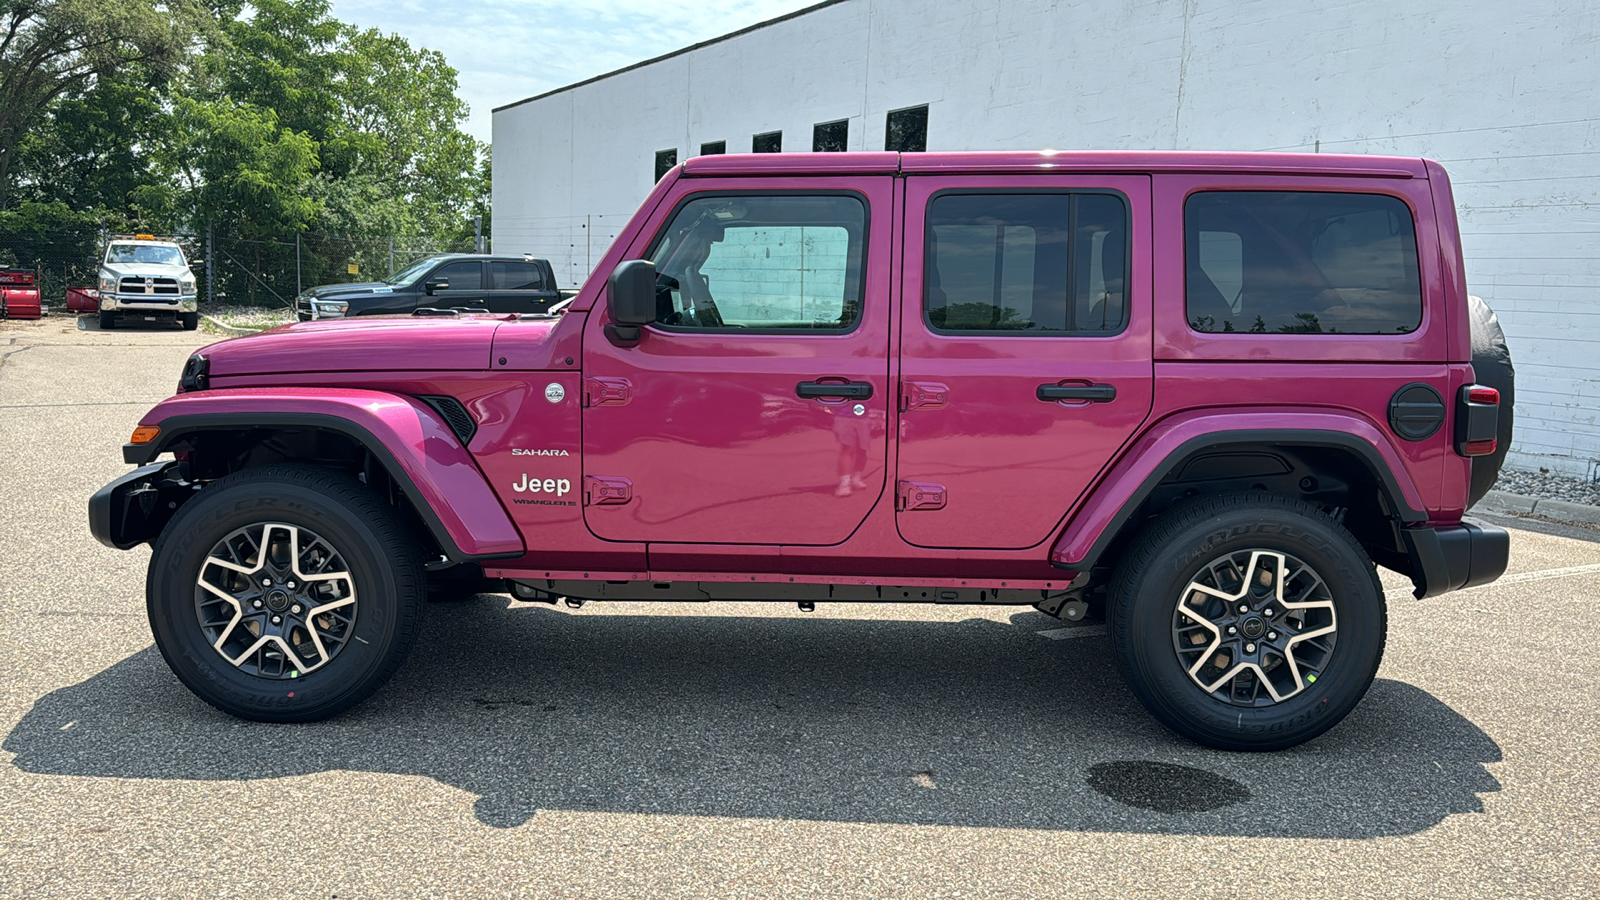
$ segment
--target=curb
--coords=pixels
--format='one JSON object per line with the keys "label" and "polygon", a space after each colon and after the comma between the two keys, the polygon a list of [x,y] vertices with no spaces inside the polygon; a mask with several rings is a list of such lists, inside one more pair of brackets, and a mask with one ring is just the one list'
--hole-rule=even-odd
{"label": "curb", "polygon": [[1473,507],[1487,512],[1518,516],[1537,516],[1562,522],[1587,525],[1600,525],[1600,506],[1596,506],[1554,499],[1537,498],[1503,491],[1491,490]]}
{"label": "curb", "polygon": [[254,334],[259,331],[256,329],[241,328],[229,325],[214,317],[206,314],[201,314],[202,319],[214,326],[226,332],[237,335]]}

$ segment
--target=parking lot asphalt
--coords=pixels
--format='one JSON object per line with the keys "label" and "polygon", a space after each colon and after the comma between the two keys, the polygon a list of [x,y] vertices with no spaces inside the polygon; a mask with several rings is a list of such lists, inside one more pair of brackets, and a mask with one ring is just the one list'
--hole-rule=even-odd
{"label": "parking lot asphalt", "polygon": [[174,330],[99,330],[63,317],[0,327],[0,897],[217,896],[947,897],[1141,896],[1454,897],[1600,896],[1600,532],[1516,522],[1510,574],[1495,585],[1418,602],[1392,577],[1387,657],[1369,696],[1343,724],[1304,747],[1267,755],[1217,753],[1177,739],[1149,718],[1116,674],[1102,627],[1067,625],[1026,608],[822,605],[810,615],[780,604],[588,604],[577,610],[519,603],[501,594],[428,607],[419,646],[391,684],[350,714],[317,725],[261,725],[229,719],[187,693],[152,647],[142,599],[147,548],[121,553],[96,544],[86,530],[86,497],[124,470],[119,448],[143,411],[170,393],[185,356],[210,338]]}

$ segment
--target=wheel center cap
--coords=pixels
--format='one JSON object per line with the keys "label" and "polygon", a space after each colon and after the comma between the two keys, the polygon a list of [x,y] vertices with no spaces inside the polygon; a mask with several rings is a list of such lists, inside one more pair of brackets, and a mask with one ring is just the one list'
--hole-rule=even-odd
{"label": "wheel center cap", "polygon": [[1240,623],[1240,631],[1248,638],[1259,638],[1266,630],[1266,625],[1264,620],[1256,616],[1251,616]]}
{"label": "wheel center cap", "polygon": [[267,593],[265,599],[266,605],[274,612],[280,613],[287,609],[291,603],[291,596],[284,589],[274,588]]}

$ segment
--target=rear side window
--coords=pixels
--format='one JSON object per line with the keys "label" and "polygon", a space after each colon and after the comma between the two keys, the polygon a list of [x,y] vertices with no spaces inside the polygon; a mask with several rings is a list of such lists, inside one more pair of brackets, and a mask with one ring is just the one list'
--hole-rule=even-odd
{"label": "rear side window", "polygon": [[1409,207],[1397,197],[1373,194],[1322,192],[1213,191],[1190,195],[1185,207],[1187,321],[1194,330],[1211,333],[1302,334],[1393,334],[1415,332],[1422,320],[1422,301],[1414,223]]}
{"label": "rear side window", "polygon": [[848,332],[861,316],[867,207],[855,195],[718,195],[691,200],[677,210],[649,257],[657,268],[657,324],[691,330],[716,330],[730,328]]}
{"label": "rear side window", "polygon": [[1126,323],[1128,211],[1121,195],[1086,193],[1022,194],[939,194],[929,203],[924,302],[927,324],[938,333],[988,332],[1017,335],[1089,335],[1121,332]]}
{"label": "rear side window", "polygon": [[512,262],[492,261],[490,265],[494,284],[497,290],[543,290],[542,270],[538,264],[527,262]]}

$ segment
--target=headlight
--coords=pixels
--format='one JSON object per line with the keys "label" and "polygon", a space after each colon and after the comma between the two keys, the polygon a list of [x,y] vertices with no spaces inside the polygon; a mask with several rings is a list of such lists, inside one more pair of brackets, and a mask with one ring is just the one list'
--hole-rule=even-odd
{"label": "headlight", "polygon": [[192,294],[196,293],[196,280],[193,275],[179,277],[179,284],[181,293],[186,294]]}
{"label": "headlight", "polygon": [[109,292],[114,293],[117,288],[117,277],[113,275],[107,275],[102,273],[99,277],[99,289],[103,292]]}
{"label": "headlight", "polygon": [[349,305],[347,301],[329,300],[311,300],[313,318],[339,318],[344,316],[348,310]]}

